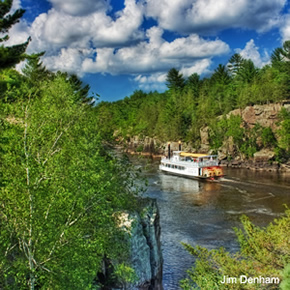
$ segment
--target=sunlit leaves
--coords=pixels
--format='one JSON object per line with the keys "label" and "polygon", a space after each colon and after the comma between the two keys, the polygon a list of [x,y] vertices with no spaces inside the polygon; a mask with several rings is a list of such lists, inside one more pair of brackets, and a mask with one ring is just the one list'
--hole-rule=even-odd
{"label": "sunlit leaves", "polygon": [[0,275],[3,283],[19,289],[28,285],[32,290],[36,287],[59,289],[71,289],[78,285],[79,289],[89,289],[95,282],[97,271],[101,270],[101,264],[104,256],[120,260],[126,257],[125,245],[122,241],[122,234],[116,225],[114,213],[118,211],[133,209],[135,205],[135,198],[140,188],[135,186],[132,174],[125,165],[121,165],[103,149],[94,120],[95,116],[92,108],[83,102],[79,102],[84,96],[79,90],[82,84],[74,82],[64,74],[58,74],[50,78],[44,78],[39,82],[35,82],[36,88],[22,82],[20,91],[10,90],[15,94],[20,94],[13,104],[5,104],[7,112],[1,116],[0,146],[1,167],[1,214],[0,218],[1,228],[0,253],[1,258]]}
{"label": "sunlit leaves", "polygon": [[[289,264],[290,250],[289,229],[290,231],[290,210],[287,209],[284,216],[276,220],[265,228],[254,226],[246,216],[241,217],[242,229],[235,229],[235,230],[241,250],[235,254],[227,252],[222,248],[215,250],[211,250],[198,246],[193,247],[187,244],[183,244],[190,254],[197,258],[194,268],[188,270],[188,278],[181,281],[181,285],[182,289],[245,289],[261,289],[267,287],[276,289],[278,285],[268,284],[240,284],[239,276],[244,275],[248,277],[278,277],[280,280],[288,278],[286,271],[282,276],[282,270]],[[237,277],[237,283],[221,283],[224,276],[229,277]]]}

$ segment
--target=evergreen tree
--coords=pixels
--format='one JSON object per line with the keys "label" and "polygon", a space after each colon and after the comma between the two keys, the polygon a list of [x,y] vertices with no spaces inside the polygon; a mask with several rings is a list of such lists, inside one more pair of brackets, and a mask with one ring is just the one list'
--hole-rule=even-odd
{"label": "evergreen tree", "polygon": [[186,82],[186,87],[192,91],[194,99],[197,99],[199,94],[199,92],[201,85],[200,77],[197,73],[193,73],[193,74],[189,76]]}
{"label": "evergreen tree", "polygon": [[242,65],[237,74],[237,78],[241,81],[246,84],[252,82],[258,74],[258,68],[256,68],[252,60],[248,59],[247,60],[243,60]]}
{"label": "evergreen tree", "polygon": [[230,58],[228,66],[229,71],[234,75],[238,74],[237,73],[240,69],[242,65],[243,61],[243,59],[241,55],[237,53],[235,54]]}
{"label": "evergreen tree", "polygon": [[182,74],[177,70],[178,69],[173,68],[171,69],[170,69],[167,75],[167,80],[166,78],[167,86],[168,88],[174,90],[181,90],[183,89],[185,85],[185,81]]}
{"label": "evergreen tree", "polygon": [[30,58],[28,58],[24,68],[23,67],[22,72],[27,79],[27,81],[34,85],[38,83],[42,80],[47,79],[47,77],[51,74],[45,67],[40,60],[40,57],[44,55],[44,52],[36,54],[32,54]]}
{"label": "evergreen tree", "polygon": [[[28,40],[24,43],[12,46],[8,46],[6,47],[3,45],[0,46],[0,69],[12,67],[27,57],[25,53],[27,47],[31,39],[29,37]],[[5,35],[0,39],[0,43],[8,40],[9,38],[8,34],[6,34],[9,30],[15,23],[19,22],[19,20],[24,14],[25,10],[21,9],[16,10],[12,15],[8,14],[12,6],[13,0],[5,0],[0,2],[0,33]]]}

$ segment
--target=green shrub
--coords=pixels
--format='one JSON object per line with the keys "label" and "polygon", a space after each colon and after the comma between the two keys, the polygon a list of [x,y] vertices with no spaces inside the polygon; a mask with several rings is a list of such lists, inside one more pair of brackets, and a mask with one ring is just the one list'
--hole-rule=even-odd
{"label": "green shrub", "polygon": [[[265,228],[258,227],[251,223],[248,217],[242,215],[241,220],[244,229],[234,229],[236,233],[241,250],[234,254],[227,252],[222,248],[215,250],[211,250],[198,246],[193,247],[187,244],[183,244],[190,254],[197,258],[195,265],[192,269],[188,270],[188,278],[181,281],[181,288],[186,289],[277,289],[279,284],[241,284],[238,278],[242,275],[249,277],[268,277],[272,278],[276,277],[285,282],[281,284],[282,289],[286,289],[289,282],[290,244],[290,211],[287,207],[285,214],[280,218],[275,220]],[[237,283],[222,284],[223,276],[233,277],[237,277]]]}

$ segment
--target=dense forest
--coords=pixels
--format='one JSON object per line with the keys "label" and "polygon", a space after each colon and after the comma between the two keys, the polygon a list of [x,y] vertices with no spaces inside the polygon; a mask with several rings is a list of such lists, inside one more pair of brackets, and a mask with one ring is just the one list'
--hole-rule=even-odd
{"label": "dense forest", "polygon": [[[92,100],[88,95],[89,89],[75,76],[60,72],[54,73],[47,71],[40,61],[41,54],[29,55],[25,53],[29,38],[27,42],[14,46],[0,46],[0,168],[0,226],[1,230],[0,241],[0,289],[98,289],[102,286],[96,274],[103,272],[104,259],[114,261],[115,269],[119,269],[114,276],[130,274],[131,269],[127,267],[128,251],[123,231],[119,225],[119,213],[136,209],[136,199],[142,185],[135,184],[138,179],[135,173],[124,162],[109,155],[104,149],[98,132]],[[0,1],[0,32],[5,33],[23,16],[24,10],[18,10],[12,15],[7,14],[10,10],[13,1]],[[28,60],[22,73],[17,72],[13,67],[23,59]],[[0,40],[4,42],[8,39],[7,35]]]}
{"label": "dense forest", "polygon": [[146,93],[140,90],[134,92],[131,96],[112,103],[106,102],[100,102],[96,108],[99,123],[103,137],[109,139],[113,137],[144,136],[155,137],[164,142],[181,140],[185,142],[191,142],[197,149],[201,146],[200,129],[209,125],[210,145],[213,150],[217,150],[222,144],[225,137],[231,136],[239,149],[246,157],[252,156],[261,146],[255,143],[258,135],[262,138],[262,147],[271,147],[276,150],[277,158],[287,155],[290,145],[290,113],[283,110],[280,115],[280,131],[272,132],[271,128],[263,128],[257,125],[253,130],[246,130],[240,126],[242,119],[238,116],[233,116],[229,119],[220,117],[218,122],[217,116],[224,116],[233,109],[244,108],[249,105],[274,103],[290,99],[290,41],[286,41],[283,46],[274,50],[271,57],[271,63],[261,68],[257,68],[251,59],[244,59],[240,54],[234,54],[225,65],[220,64],[210,77],[201,78],[198,74],[194,73],[186,79],[177,69],[173,68],[167,72],[167,91],[163,93],[154,92]]}

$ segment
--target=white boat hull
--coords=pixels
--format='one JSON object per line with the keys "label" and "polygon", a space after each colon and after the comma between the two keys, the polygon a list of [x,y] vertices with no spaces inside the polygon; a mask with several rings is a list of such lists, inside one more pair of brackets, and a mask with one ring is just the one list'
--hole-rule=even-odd
{"label": "white boat hull", "polygon": [[[173,158],[167,159],[169,158],[162,158],[161,163],[159,166],[159,169],[164,172],[171,174],[185,177],[189,178],[200,179],[206,179],[215,180],[220,178],[224,176],[222,168],[218,164],[217,158],[213,155],[202,155],[201,158],[199,154],[197,158],[187,159],[182,156],[180,156],[182,152],[178,151],[174,151]],[[188,155],[190,153],[185,153]]]}

